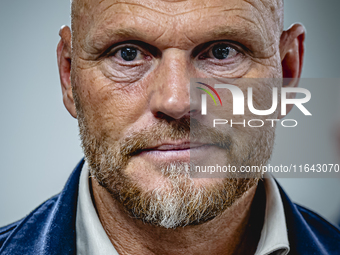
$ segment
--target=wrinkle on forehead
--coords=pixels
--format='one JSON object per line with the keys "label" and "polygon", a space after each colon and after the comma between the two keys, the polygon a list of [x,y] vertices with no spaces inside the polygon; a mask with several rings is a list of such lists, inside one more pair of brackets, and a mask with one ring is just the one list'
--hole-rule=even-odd
{"label": "wrinkle on forehead", "polygon": [[[126,3],[140,5],[148,6],[154,10],[159,9],[159,8],[164,10],[163,14],[172,15],[169,9],[165,8],[171,3],[175,4],[180,2],[184,3],[184,7],[183,4],[180,9],[186,9],[189,7],[195,8],[195,6],[201,6],[201,0],[194,1],[186,0],[169,0],[147,1],[143,0],[127,1],[114,0],[110,5],[121,3]],[[281,22],[283,18],[283,0],[240,0],[248,3],[258,10],[267,12],[276,17],[274,18],[280,18],[279,21]],[[103,4],[106,0],[95,1],[93,0],[72,0],[72,19],[78,17],[82,14],[88,13],[91,10],[95,9],[96,6]],[[202,6],[206,8],[209,6],[211,7],[214,5],[210,4],[214,1],[207,1],[208,2]],[[179,9],[176,14],[184,14]],[[174,11],[174,9],[171,10]]]}
{"label": "wrinkle on forehead", "polygon": [[[112,12],[117,4],[127,3],[127,11],[133,13],[135,8],[141,7],[149,10],[151,15],[161,15],[165,17],[173,17],[196,11],[201,9],[210,9],[225,4],[228,9],[227,3],[230,5],[231,1],[225,2],[222,0],[212,1],[190,0],[172,1],[174,0],[160,0],[156,1],[152,0],[102,0],[98,1],[94,0],[72,0],[72,22],[73,40],[75,37],[79,41],[85,39],[94,20],[105,16],[105,12]],[[266,31],[261,31],[261,33],[267,33],[271,34],[279,39],[280,36],[283,29],[283,0],[238,0],[234,1],[237,5],[238,1],[248,8],[248,10],[258,13],[262,23],[267,24],[269,20],[270,25],[266,25]],[[236,6],[229,6],[237,10]],[[248,19],[243,14],[243,19]],[[249,18],[248,22],[252,22]]]}
{"label": "wrinkle on forehead", "polygon": [[277,22],[273,22],[278,26],[278,29],[281,33],[283,29],[283,0],[242,0],[252,6],[255,9],[260,12],[264,13],[264,16],[267,15],[271,16],[272,20],[276,21]]}

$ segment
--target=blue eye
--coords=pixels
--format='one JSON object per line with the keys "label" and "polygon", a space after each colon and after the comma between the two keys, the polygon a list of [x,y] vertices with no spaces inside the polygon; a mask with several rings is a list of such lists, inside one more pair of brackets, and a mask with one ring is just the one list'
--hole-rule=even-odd
{"label": "blue eye", "polygon": [[215,58],[220,59],[225,59],[229,56],[230,48],[228,45],[218,44],[219,45],[215,45],[212,49],[212,53]]}
{"label": "blue eye", "polygon": [[120,50],[121,52],[121,58],[125,60],[126,61],[132,61],[136,59],[138,52],[138,50],[136,48],[132,47],[125,47]]}

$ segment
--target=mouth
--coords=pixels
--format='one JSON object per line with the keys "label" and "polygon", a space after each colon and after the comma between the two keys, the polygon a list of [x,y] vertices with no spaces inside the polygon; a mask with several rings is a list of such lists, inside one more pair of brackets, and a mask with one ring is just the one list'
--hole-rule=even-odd
{"label": "mouth", "polygon": [[150,148],[145,149],[148,150],[154,150],[163,151],[182,150],[187,150],[191,148],[196,148],[205,145],[204,143],[196,143],[185,141],[184,142],[164,143],[160,144]]}
{"label": "mouth", "polygon": [[173,161],[187,162],[189,163],[191,158],[199,156],[203,157],[205,152],[214,145],[199,142],[179,141],[174,141],[172,142],[164,142],[151,147],[145,149],[141,151],[139,155],[153,161],[164,162],[175,162]]}

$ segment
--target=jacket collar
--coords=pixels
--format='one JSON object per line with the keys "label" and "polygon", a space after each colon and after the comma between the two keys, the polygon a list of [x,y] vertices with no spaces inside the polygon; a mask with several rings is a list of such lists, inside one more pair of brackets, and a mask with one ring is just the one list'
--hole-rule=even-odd
{"label": "jacket collar", "polygon": [[75,227],[79,178],[82,167],[85,161],[82,159],[75,168],[68,180],[61,193],[53,197],[45,202],[33,211],[25,218],[20,223],[2,246],[0,253],[4,255],[23,254],[41,255],[44,254],[76,254],[76,236]]}
{"label": "jacket collar", "polygon": [[339,254],[340,235],[340,231],[321,217],[313,212],[293,203],[288,197],[281,187],[278,185],[285,211],[286,221],[289,241],[292,254],[331,254]]}

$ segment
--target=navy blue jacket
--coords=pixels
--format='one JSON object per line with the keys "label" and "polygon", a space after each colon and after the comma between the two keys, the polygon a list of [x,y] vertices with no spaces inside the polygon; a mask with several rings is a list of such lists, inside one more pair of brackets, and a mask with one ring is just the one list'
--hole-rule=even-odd
{"label": "navy blue jacket", "polygon": [[[70,177],[61,193],[49,199],[33,211],[26,217],[14,223],[0,229],[0,255],[6,255],[27,254],[31,255],[54,254],[76,254],[76,233],[75,228],[79,178],[84,161],[82,160],[77,166]],[[292,203],[280,186],[279,187],[284,206],[289,241],[291,250],[290,254],[304,254],[309,255],[332,254],[340,254],[340,231],[318,215],[302,207]]]}

